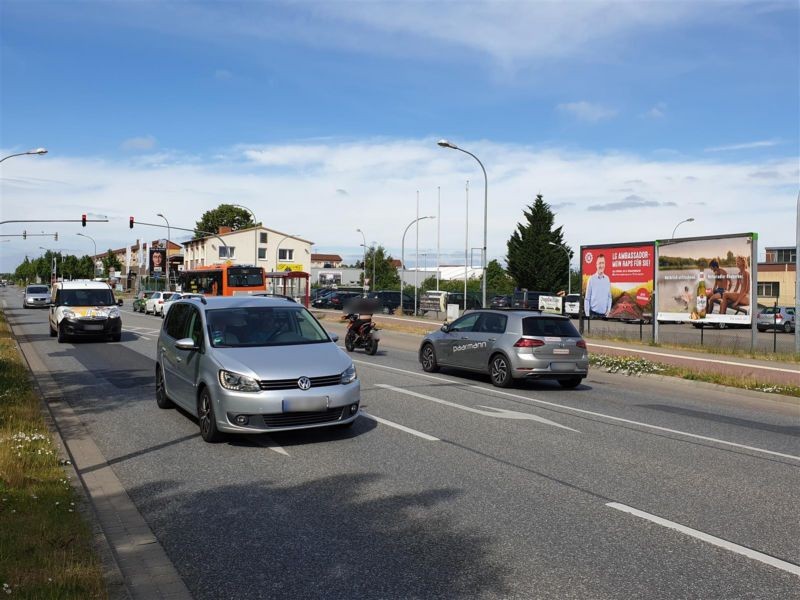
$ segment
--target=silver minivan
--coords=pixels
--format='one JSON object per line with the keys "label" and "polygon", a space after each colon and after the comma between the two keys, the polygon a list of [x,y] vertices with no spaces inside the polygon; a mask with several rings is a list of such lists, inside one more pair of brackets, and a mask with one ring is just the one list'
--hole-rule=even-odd
{"label": "silver minivan", "polygon": [[282,298],[238,296],[178,300],[169,310],[158,339],[155,373],[157,405],[166,409],[176,404],[198,418],[202,438],[209,442],[221,441],[225,433],[251,434],[331,426],[349,427],[358,417],[360,398],[360,384],[353,361],[335,343],[337,336],[328,334],[310,312],[301,305]]}

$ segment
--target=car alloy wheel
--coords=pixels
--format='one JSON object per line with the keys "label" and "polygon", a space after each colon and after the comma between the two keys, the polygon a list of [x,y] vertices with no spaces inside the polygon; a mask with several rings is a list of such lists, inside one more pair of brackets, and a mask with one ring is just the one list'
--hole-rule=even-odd
{"label": "car alloy wheel", "polygon": [[156,402],[158,407],[164,409],[171,408],[173,404],[166,394],[166,391],[163,373],[159,365],[156,368]]}
{"label": "car alloy wheel", "polygon": [[505,356],[498,354],[492,358],[490,366],[490,375],[493,385],[500,387],[508,387],[512,384],[512,379],[510,370],[510,366]]}
{"label": "car alloy wheel", "polygon": [[217,429],[212,399],[207,386],[202,392],[198,404],[198,416],[201,436],[207,442],[212,443],[220,441],[223,437],[220,431]]}
{"label": "car alloy wheel", "polygon": [[431,344],[427,344],[422,348],[421,359],[424,372],[435,372],[439,369],[434,349]]}
{"label": "car alloy wheel", "polygon": [[787,321],[784,325],[784,330],[786,333],[790,333],[793,331],[793,327],[792,323],[788,322]]}

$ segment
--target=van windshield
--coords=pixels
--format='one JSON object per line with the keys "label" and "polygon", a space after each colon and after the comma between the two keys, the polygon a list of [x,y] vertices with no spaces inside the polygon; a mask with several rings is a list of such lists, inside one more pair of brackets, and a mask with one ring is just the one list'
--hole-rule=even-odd
{"label": "van windshield", "polygon": [[61,289],[57,291],[56,304],[64,306],[110,306],[115,305],[114,299],[110,289],[83,289],[67,290]]}

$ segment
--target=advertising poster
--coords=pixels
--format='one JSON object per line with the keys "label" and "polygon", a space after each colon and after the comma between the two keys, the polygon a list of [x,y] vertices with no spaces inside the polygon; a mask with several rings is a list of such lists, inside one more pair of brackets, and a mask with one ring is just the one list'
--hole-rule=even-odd
{"label": "advertising poster", "polygon": [[652,319],[655,269],[655,246],[653,242],[581,247],[581,280],[584,313],[591,318],[605,318],[636,321]]}
{"label": "advertising poster", "polygon": [[660,243],[657,280],[658,316],[659,320],[723,323],[750,324],[754,299],[751,272],[753,248],[753,234],[739,234],[739,235],[689,239]]}
{"label": "advertising poster", "polygon": [[152,277],[165,277],[167,264],[166,259],[166,249],[162,248],[149,248],[149,275]]}

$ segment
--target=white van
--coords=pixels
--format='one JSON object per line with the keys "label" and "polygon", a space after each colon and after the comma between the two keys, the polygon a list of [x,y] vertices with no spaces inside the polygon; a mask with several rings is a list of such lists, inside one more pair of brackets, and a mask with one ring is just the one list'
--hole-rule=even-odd
{"label": "white van", "polygon": [[66,341],[70,337],[101,337],[115,341],[121,341],[121,313],[117,305],[122,305],[122,300],[116,301],[112,290],[108,283],[86,280],[75,281],[58,282],[53,285],[49,318],[50,337],[58,337],[59,343]]}

